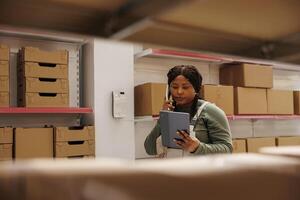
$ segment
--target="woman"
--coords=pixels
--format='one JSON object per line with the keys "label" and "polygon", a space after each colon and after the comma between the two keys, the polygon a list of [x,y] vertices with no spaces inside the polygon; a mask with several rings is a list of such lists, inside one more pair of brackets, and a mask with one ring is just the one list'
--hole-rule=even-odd
{"label": "woman", "polygon": [[[172,110],[176,112],[186,112],[190,114],[191,125],[193,125],[193,129],[189,131],[195,132],[195,137],[189,135],[184,131],[178,131],[177,133],[182,139],[182,141],[178,140],[174,140],[180,148],[194,155],[208,154],[215,153],[232,153],[232,143],[231,134],[228,121],[224,112],[214,104],[201,100],[199,94],[202,82],[202,78],[199,72],[194,66],[186,65],[179,66],[176,66],[169,70],[167,75],[168,79],[168,84],[171,96],[174,102],[169,101],[165,101],[162,110]],[[146,139],[144,144],[146,151],[149,155],[157,155],[156,142],[157,138],[161,135],[160,130],[160,123],[159,119],[156,125]]]}

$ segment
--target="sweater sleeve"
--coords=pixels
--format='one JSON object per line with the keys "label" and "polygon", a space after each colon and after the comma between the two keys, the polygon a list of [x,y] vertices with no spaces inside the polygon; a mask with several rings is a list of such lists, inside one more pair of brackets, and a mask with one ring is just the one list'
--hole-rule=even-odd
{"label": "sweater sleeve", "polygon": [[196,155],[203,154],[224,153],[231,153],[233,148],[232,146],[232,142],[231,133],[228,121],[226,116],[224,112],[219,108],[213,104],[210,104],[205,107],[204,121],[206,124],[210,143],[204,143],[200,141],[200,144],[196,151],[191,154]]}
{"label": "sweater sleeve", "polygon": [[156,125],[152,130],[148,136],[146,138],[144,144],[145,149],[147,153],[147,154],[152,155],[157,155],[157,151],[156,144],[157,138],[161,135],[160,130],[159,120]]}

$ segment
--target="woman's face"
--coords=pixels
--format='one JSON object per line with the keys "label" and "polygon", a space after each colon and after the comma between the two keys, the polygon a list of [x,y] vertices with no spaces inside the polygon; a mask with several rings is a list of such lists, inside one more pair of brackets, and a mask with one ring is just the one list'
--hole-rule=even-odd
{"label": "woman's face", "polygon": [[176,105],[184,106],[185,105],[191,104],[193,101],[196,93],[192,85],[183,75],[179,75],[171,82],[170,86],[170,90],[172,97],[176,102]]}

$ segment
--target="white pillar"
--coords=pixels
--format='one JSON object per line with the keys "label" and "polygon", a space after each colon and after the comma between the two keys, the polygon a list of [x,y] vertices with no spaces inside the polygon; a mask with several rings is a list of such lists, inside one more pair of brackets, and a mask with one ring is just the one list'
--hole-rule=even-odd
{"label": "white pillar", "polygon": [[[84,54],[84,65],[93,65],[91,66],[82,66],[85,67],[93,67],[93,69],[88,69],[84,70],[85,82],[84,90],[88,90],[84,94],[85,105],[94,107],[94,118],[87,121],[93,121],[96,128],[96,157],[114,157],[135,160],[134,121],[134,55],[133,57],[134,51],[133,45],[129,44],[105,40],[96,39],[87,44],[84,51],[88,54],[93,53],[89,55]],[[114,119],[112,116],[112,91],[119,90],[125,91],[128,101],[126,117],[122,119]]]}

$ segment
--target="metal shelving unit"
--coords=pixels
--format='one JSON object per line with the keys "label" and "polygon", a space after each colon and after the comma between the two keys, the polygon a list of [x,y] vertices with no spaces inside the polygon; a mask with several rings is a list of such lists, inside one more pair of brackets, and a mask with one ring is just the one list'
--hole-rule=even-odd
{"label": "metal shelving unit", "polygon": [[177,59],[197,61],[198,61],[221,64],[230,63],[248,63],[264,65],[269,65],[273,66],[274,69],[289,70],[294,71],[300,71],[300,69],[299,65],[275,61],[269,61],[261,59],[257,59],[241,57],[237,56],[220,54],[216,54],[204,52],[199,52],[179,50],[172,50],[153,48],[148,48],[141,52],[136,54],[135,56],[135,60],[138,60],[144,58],[162,58]]}
{"label": "metal shelving unit", "polygon": [[[214,54],[199,52],[188,51],[178,50],[171,50],[155,48],[149,48],[135,55],[135,60],[146,58],[156,58],[161,59],[159,58],[177,59],[198,61],[205,62],[221,64],[228,63],[236,63],[243,62],[257,64],[268,65],[272,65],[276,69],[282,69],[287,70],[300,71],[300,67],[297,65],[290,64],[272,61],[268,61],[256,59],[252,59],[234,56],[219,54]],[[283,120],[296,119],[300,119],[300,115],[227,115],[228,120]],[[134,122],[152,121],[158,119],[158,116],[145,116],[141,117],[136,117]]]}
{"label": "metal shelving unit", "polygon": [[[162,62],[162,66],[166,66],[168,62],[172,63],[179,62],[189,62],[207,66],[209,74],[211,69],[215,69],[222,64],[237,63],[248,63],[262,65],[271,65],[276,73],[277,75],[282,73],[293,74],[299,73],[300,69],[299,65],[291,64],[277,61],[267,60],[222,54],[206,52],[176,49],[168,50],[170,49],[157,48],[148,48],[141,51],[135,55],[135,60],[139,70],[143,67],[149,68],[152,70],[159,70],[158,74],[160,70],[157,66]],[[285,130],[292,135],[296,135],[296,127],[300,118],[300,115],[272,115],[267,114],[263,115],[227,115],[227,118],[230,123],[230,126],[232,130],[232,134],[234,138],[263,137],[269,137],[273,134],[267,134],[271,131],[274,131],[274,136],[281,135],[280,131]],[[143,152],[144,146],[137,143],[143,143],[147,134],[151,131],[151,127],[156,123],[160,116],[139,116],[134,119],[136,130],[137,149]],[[148,156],[145,152],[138,155],[139,158],[148,158]],[[165,73],[166,69],[165,67],[161,72]],[[283,132],[282,136],[287,136],[290,134],[284,134]],[[208,77],[208,83],[212,80]],[[146,78],[145,74],[141,74]],[[268,127],[269,131],[264,127]],[[219,82],[215,81],[216,85]],[[211,71],[213,74],[215,71]]]}
{"label": "metal shelving unit", "polygon": [[224,63],[228,63],[233,62],[233,60],[219,55],[211,55],[203,53],[194,52],[180,51],[176,50],[156,49],[149,48],[135,55],[135,60],[145,57],[154,58],[173,58],[186,60],[203,61],[211,62]]}
{"label": "metal shelving unit", "polygon": [[287,120],[300,119],[300,115],[229,115],[231,116],[227,116],[228,120]]}
{"label": "metal shelving unit", "polygon": [[[289,120],[300,119],[300,115],[227,115],[227,119],[231,121],[238,120]],[[159,119],[159,117],[157,116],[143,116],[139,117],[135,117],[135,122],[146,122],[155,121]]]}
{"label": "metal shelving unit", "polygon": [[[82,65],[80,61],[80,53],[82,46],[88,38],[69,34],[57,34],[35,31],[27,31],[14,28],[1,28],[0,33],[0,42],[10,47],[10,107],[0,107],[0,126],[27,127],[33,127],[47,125],[75,126],[80,125],[83,118],[93,113],[93,109],[83,105],[80,99],[82,86],[80,72]],[[69,52],[69,86],[69,96],[70,94],[69,103],[70,107],[39,107],[35,108],[17,107],[17,87],[16,82],[17,72],[16,68],[17,62],[18,50],[23,46],[34,46],[39,48],[48,50],[65,49]]]}

